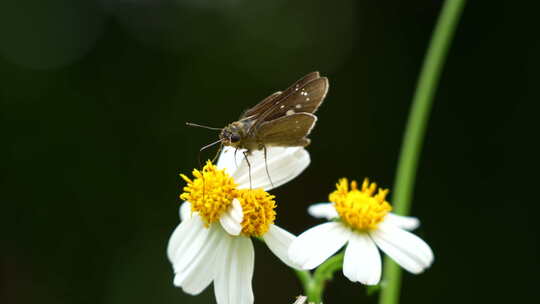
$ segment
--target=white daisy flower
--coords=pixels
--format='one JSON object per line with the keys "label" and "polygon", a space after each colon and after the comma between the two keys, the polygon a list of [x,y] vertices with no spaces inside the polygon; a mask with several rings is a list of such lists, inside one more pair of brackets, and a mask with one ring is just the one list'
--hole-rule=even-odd
{"label": "white daisy flower", "polygon": [[307,211],[314,217],[325,218],[332,221],[314,227],[304,232],[294,240],[289,249],[289,258],[303,269],[312,269],[318,266],[347,244],[345,251],[343,266],[343,273],[349,280],[369,285],[375,285],[379,283],[381,276],[381,258],[378,248],[385,253],[407,271],[416,274],[421,273],[432,264],[434,257],[432,250],[422,239],[407,231],[414,229],[420,224],[416,218],[401,216],[390,213],[391,207],[385,198],[389,190],[379,189],[376,194],[377,185],[365,179],[360,190],[355,181],[351,181],[350,188],[347,179],[341,179],[337,185],[337,190],[329,195],[330,203],[323,203],[312,205]]}
{"label": "white daisy flower", "polygon": [[287,254],[288,247],[294,238],[292,234],[275,225],[275,204],[274,197],[265,191],[283,184],[297,176],[309,165],[310,159],[306,150],[302,148],[282,148],[276,147],[267,149],[267,162],[272,181],[267,176],[263,151],[256,151],[250,156],[252,189],[249,180],[249,169],[242,153],[235,154],[233,149],[224,149],[216,166],[208,162],[202,171],[193,170],[194,180],[182,175],[187,184],[180,198],[187,201],[181,206],[182,223],[173,232],[168,245],[168,255],[175,272],[174,285],[180,287],[187,293],[195,295],[201,292],[213,282],[217,304],[250,304],[254,302],[252,287],[252,281],[254,266],[254,251],[251,237],[255,236],[263,239],[271,251],[282,261],[289,266],[294,267]]}

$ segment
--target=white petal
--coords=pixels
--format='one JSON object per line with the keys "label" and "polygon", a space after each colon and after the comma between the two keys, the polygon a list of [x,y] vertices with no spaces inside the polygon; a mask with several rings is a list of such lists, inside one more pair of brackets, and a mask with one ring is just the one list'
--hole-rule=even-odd
{"label": "white petal", "polygon": [[211,283],[215,276],[216,260],[217,255],[222,246],[220,245],[227,236],[226,232],[222,230],[219,226],[214,224],[209,228],[209,232],[205,240],[203,245],[198,253],[188,266],[180,271],[177,266],[176,269],[177,269],[174,281],[174,285],[181,287],[186,293],[194,295],[198,294],[201,292]]}
{"label": "white petal", "polygon": [[289,249],[289,258],[303,269],[312,269],[318,266],[340,249],[348,240],[352,232],[342,224],[337,222],[329,222],[314,227],[306,231],[300,235],[294,240]]}
{"label": "white petal", "polygon": [[289,259],[288,254],[288,250],[291,244],[295,238],[295,236],[287,231],[279,227],[272,224],[269,228],[268,232],[262,237],[270,250],[284,263],[288,266],[294,268],[299,268],[299,266],[295,264]]}
{"label": "white petal", "polygon": [[182,203],[179,209],[179,212],[181,221],[183,221],[191,217],[192,215],[191,207],[191,203],[187,201],[186,201]]}
{"label": "white petal", "polygon": [[[268,147],[266,161],[263,150],[255,150],[248,157],[251,167],[251,188],[262,188],[267,191],[282,185],[298,176],[310,164],[310,157],[308,152],[302,147]],[[227,149],[222,154],[218,163],[218,167],[222,168],[226,168],[228,173],[233,177],[240,188],[250,188],[250,171],[242,150],[239,149],[236,154],[236,160],[235,162],[234,149]],[[270,179],[267,173],[266,166],[268,166],[268,171]]]}
{"label": "white petal", "polygon": [[415,274],[421,273],[432,264],[434,257],[431,249],[422,239],[411,233],[396,227],[383,223],[382,222],[377,230],[370,232],[371,236],[379,248],[383,251],[402,267],[408,271]]}
{"label": "white petal", "polygon": [[243,213],[242,207],[238,199],[235,198],[232,203],[228,210],[220,218],[220,222],[225,231],[234,236],[239,235],[242,229]]}
{"label": "white petal", "polygon": [[170,262],[172,263],[172,259],[175,254],[176,250],[183,238],[186,230],[188,226],[188,222],[181,222],[175,229],[172,234],[169,240],[167,247],[167,255]]}
{"label": "white petal", "polygon": [[251,304],[255,301],[252,289],[252,281],[254,266],[254,252],[253,245],[250,238],[244,237],[231,237],[224,251],[220,253],[221,257],[220,266],[214,282],[215,295],[217,304]]}
{"label": "white petal", "polygon": [[352,233],[351,237],[345,251],[345,254],[343,266],[343,273],[348,279],[354,282],[359,282],[366,285],[376,285],[379,283],[381,276],[381,258],[378,250],[375,244],[368,234],[360,233]]}
{"label": "white petal", "polygon": [[176,274],[185,272],[201,253],[204,249],[210,237],[211,230],[205,227],[200,217],[194,216],[193,218],[187,221],[192,221],[195,223],[189,231],[187,231],[176,249],[172,254],[171,262],[172,262],[174,271]]}
{"label": "white petal", "polygon": [[174,264],[176,260],[177,253],[182,251],[184,247],[193,241],[197,237],[199,232],[205,230],[202,222],[199,216],[195,215],[195,216],[191,218],[180,223],[175,230],[171,236],[168,243],[167,254],[170,261]]}
{"label": "white petal", "polygon": [[238,149],[238,151],[236,151],[236,157],[237,161],[235,161],[235,148],[227,146],[223,148],[218,159],[217,166],[220,169],[226,169],[227,173],[231,175],[235,173],[241,160],[238,156],[243,156],[242,152],[243,150]]}
{"label": "white petal", "polygon": [[236,238],[229,235],[223,240],[221,249],[219,254],[216,259],[216,270],[214,282],[214,291],[217,304],[227,303],[229,296],[229,287],[227,283],[227,270],[224,266],[229,264],[232,258],[233,248],[233,239]]}
{"label": "white petal", "polygon": [[324,218],[328,220],[330,220],[338,217],[338,214],[333,204],[331,203],[317,203],[319,204],[314,204],[308,207],[308,214],[316,218]]}
{"label": "white petal", "polygon": [[406,230],[413,230],[419,227],[420,223],[420,222],[417,217],[403,216],[391,213],[388,213],[385,218],[384,222]]}

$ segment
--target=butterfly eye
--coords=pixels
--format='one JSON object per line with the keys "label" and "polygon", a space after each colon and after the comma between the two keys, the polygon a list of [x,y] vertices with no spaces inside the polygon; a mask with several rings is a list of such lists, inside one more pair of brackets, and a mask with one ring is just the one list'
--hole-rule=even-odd
{"label": "butterfly eye", "polygon": [[240,140],[240,136],[237,134],[232,134],[229,139],[230,139],[230,142],[235,143],[239,142]]}

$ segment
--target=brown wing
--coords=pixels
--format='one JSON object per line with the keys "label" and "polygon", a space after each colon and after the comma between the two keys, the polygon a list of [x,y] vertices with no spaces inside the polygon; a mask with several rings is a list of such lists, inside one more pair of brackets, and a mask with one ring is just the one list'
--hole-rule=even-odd
{"label": "brown wing", "polygon": [[323,101],[328,91],[328,79],[325,77],[321,77],[313,80],[303,86],[296,88],[286,96],[285,93],[280,94],[279,99],[275,101],[273,105],[261,114],[255,117],[255,123],[250,127],[249,132],[251,134],[257,131],[261,124],[267,121],[275,120],[280,117],[296,113],[314,113]]}
{"label": "brown wing", "polygon": [[247,117],[254,116],[256,117],[265,112],[278,102],[285,96],[288,96],[296,90],[304,86],[308,83],[316,79],[320,78],[319,72],[313,72],[306,75],[294,83],[288,88],[282,92],[276,92],[266,98],[253,107],[244,112],[240,119]]}
{"label": "brown wing", "polygon": [[251,116],[255,117],[259,114],[264,112],[267,108],[271,106],[274,102],[282,93],[281,91],[277,91],[263,100],[253,107],[247,110],[241,115],[240,120]]}
{"label": "brown wing", "polygon": [[308,113],[298,113],[294,114],[288,115],[263,123],[257,131],[255,135],[260,142],[268,146],[304,146],[308,145],[310,141],[306,138],[309,134],[314,126],[317,119],[315,115]]}
{"label": "brown wing", "polygon": [[295,90],[288,95],[282,94],[282,100],[280,100],[279,104],[262,114],[259,118],[262,119],[264,116],[264,120],[271,120],[276,119],[282,116],[287,115],[293,111],[293,113],[299,113],[301,112],[312,113],[316,112],[326,95],[328,90],[328,80],[325,76],[314,80]]}

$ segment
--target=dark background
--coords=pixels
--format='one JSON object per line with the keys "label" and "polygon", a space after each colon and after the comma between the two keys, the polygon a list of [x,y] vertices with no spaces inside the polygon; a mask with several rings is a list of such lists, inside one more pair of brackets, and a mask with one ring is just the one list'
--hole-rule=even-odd
{"label": "dark background", "polygon": [[[212,287],[195,298],[172,286],[172,270],[165,253],[168,238],[178,222],[180,172],[189,173],[197,164],[198,148],[218,138],[214,131],[184,127],[185,120],[221,127],[237,118],[242,111],[278,89],[282,89],[306,73],[317,69],[330,78],[330,93],[318,113],[319,119],[310,148],[313,163],[298,179],[272,192],[278,196],[278,224],[297,234],[318,222],[304,212],[309,204],[325,200],[339,177],[360,179],[368,175],[385,187],[392,187],[402,135],[420,66],[442,1],[319,1],[169,0],[33,1],[1,0],[0,5],[1,202],[0,217],[0,303],[214,303]],[[534,107],[539,98],[540,45],[537,7],[510,1],[468,1],[440,82],[421,157],[412,213],[423,221],[417,233],[433,247],[436,257],[433,267],[420,276],[404,275],[403,303],[496,303],[528,301],[537,297],[538,269],[538,238],[535,220],[538,209],[536,154],[538,113]],[[258,242],[254,286],[257,303],[289,303],[302,291],[294,275]],[[364,286],[350,283],[339,272],[329,286],[325,303],[376,303],[376,296],[367,297]]]}

